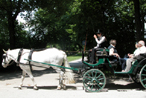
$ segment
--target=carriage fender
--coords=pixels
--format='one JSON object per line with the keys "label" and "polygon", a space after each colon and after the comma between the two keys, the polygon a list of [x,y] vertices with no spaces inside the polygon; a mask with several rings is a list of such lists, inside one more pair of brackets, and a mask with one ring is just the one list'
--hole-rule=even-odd
{"label": "carriage fender", "polygon": [[140,67],[146,64],[146,58],[143,59],[138,63],[133,72],[135,75],[137,71],[139,67]]}

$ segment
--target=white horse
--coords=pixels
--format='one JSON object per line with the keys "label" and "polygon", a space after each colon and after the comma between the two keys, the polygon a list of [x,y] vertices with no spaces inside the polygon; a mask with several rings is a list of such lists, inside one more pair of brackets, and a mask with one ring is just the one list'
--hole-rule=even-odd
{"label": "white horse", "polygon": [[[22,70],[22,76],[21,80],[22,79],[19,87],[21,90],[22,84],[23,86],[23,81],[25,77],[26,74],[28,74],[32,81],[34,86],[34,89],[37,89],[37,84],[36,84],[33,76],[31,71],[31,67],[29,66],[29,61],[23,59],[29,59],[28,57],[30,52],[31,51],[27,49],[23,49],[21,53],[21,54],[20,58],[18,55],[18,54],[21,49],[15,49],[13,50],[4,51],[2,65],[4,68],[10,65],[9,63],[13,60],[14,61],[19,65]],[[64,67],[70,67],[70,66],[67,60],[67,56],[65,52],[62,51],[55,48],[49,48],[41,51],[34,51],[32,55],[31,60],[39,62],[49,63],[50,64],[57,65],[61,66],[64,61]],[[69,69],[65,69],[65,73],[58,67],[51,67],[54,69],[59,73],[59,84],[57,88],[57,89],[61,89],[63,86],[64,90],[66,87],[64,83],[63,85],[63,80],[64,74],[65,74],[69,83],[73,83],[75,82],[74,79],[72,72],[73,71]],[[39,66],[43,66],[43,64],[33,62],[30,62],[30,64],[36,65],[36,64],[38,65],[39,64]],[[19,61],[18,58],[20,59]]]}

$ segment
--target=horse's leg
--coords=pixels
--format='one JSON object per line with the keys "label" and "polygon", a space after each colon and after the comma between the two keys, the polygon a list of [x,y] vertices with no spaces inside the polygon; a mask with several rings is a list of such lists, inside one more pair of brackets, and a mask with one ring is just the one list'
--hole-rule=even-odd
{"label": "horse's leg", "polygon": [[66,89],[65,83],[64,85],[63,83],[63,78],[64,80],[63,76],[64,78],[64,72],[62,71],[60,71],[59,78],[59,84],[57,88],[59,91],[61,88]]}
{"label": "horse's leg", "polygon": [[28,74],[31,79],[33,83],[34,89],[37,90],[37,84],[36,84],[33,76],[31,71],[30,66],[26,65],[21,65],[20,63],[20,68],[26,73],[24,74]]}
{"label": "horse's leg", "polygon": [[18,88],[21,89],[23,84],[24,78],[25,80],[26,72],[24,71],[22,71],[21,82]]}
{"label": "horse's leg", "polygon": [[37,86],[37,85],[32,74],[31,70],[27,71],[27,73],[31,79],[33,83],[33,86],[35,87],[33,87],[36,91],[38,89]]}

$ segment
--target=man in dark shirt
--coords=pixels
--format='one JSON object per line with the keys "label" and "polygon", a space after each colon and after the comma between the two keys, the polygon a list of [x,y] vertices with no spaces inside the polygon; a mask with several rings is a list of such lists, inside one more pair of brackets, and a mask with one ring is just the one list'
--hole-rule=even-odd
{"label": "man in dark shirt", "polygon": [[116,45],[116,40],[110,40],[110,46],[108,47],[109,51],[109,55],[115,56],[116,58],[120,58],[120,57],[115,47]]}
{"label": "man in dark shirt", "polygon": [[112,56],[113,56],[112,59],[112,61],[118,61],[119,59],[119,63],[121,66],[122,70],[124,70],[126,65],[126,60],[124,58],[120,58],[119,54],[118,53],[118,52],[115,47],[116,45],[116,40],[111,40],[110,42],[110,46],[108,47],[109,51],[109,55]]}

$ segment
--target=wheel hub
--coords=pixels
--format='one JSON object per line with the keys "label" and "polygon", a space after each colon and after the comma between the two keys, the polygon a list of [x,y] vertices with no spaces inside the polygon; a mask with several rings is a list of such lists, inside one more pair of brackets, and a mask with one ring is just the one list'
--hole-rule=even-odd
{"label": "wheel hub", "polygon": [[92,80],[92,83],[98,83],[95,81],[97,81],[94,77]]}

